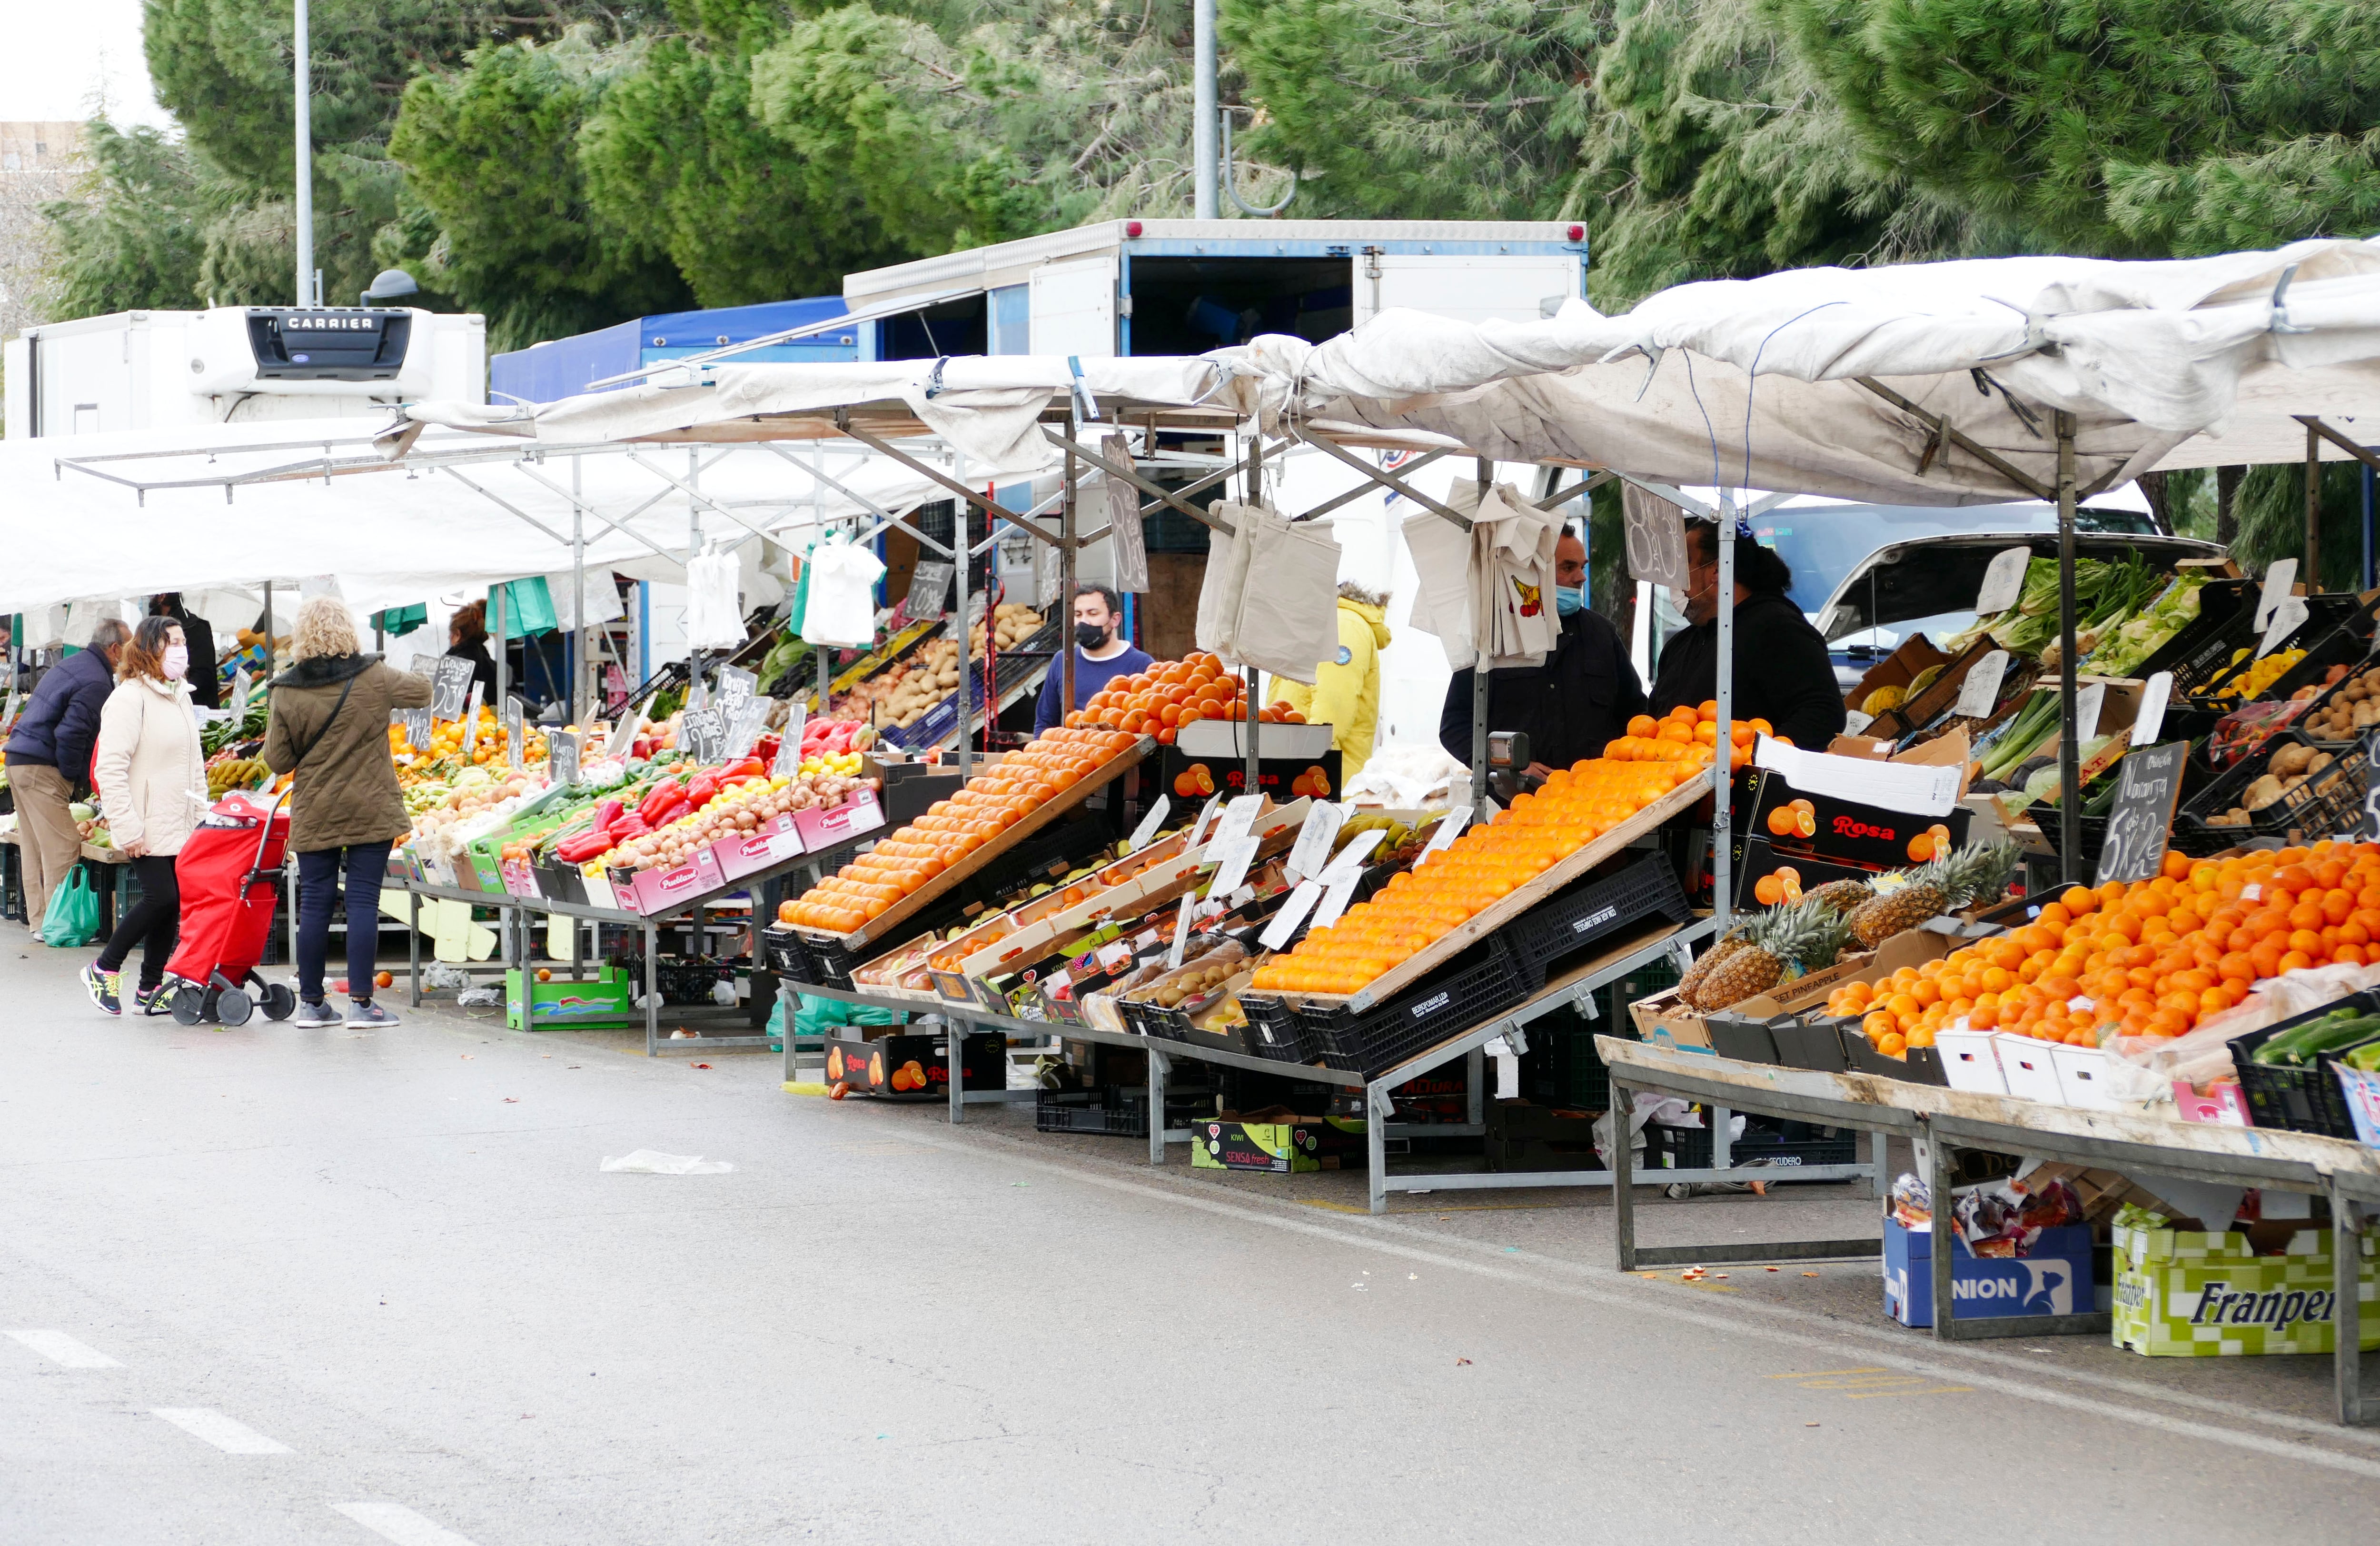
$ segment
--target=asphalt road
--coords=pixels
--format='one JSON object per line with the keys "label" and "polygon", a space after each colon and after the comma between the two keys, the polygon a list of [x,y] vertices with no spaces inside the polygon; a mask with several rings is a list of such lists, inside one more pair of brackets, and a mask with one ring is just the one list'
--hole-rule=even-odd
{"label": "asphalt road", "polygon": [[[1007,1113],[952,1129],[942,1111],[786,1095],[773,1057],[721,1053],[654,1061],[595,1040],[515,1035],[448,1009],[382,1032],[207,1029],[98,1016],[72,979],[81,953],[45,952],[6,925],[0,1018],[0,1543],[400,1542],[400,1546],[835,1542],[1906,1540],[2368,1541],[2380,1507],[2380,1431],[2330,1425],[2326,1359],[2146,1360],[2082,1337],[1945,1351],[1882,1319],[1875,1264],[1743,1269],[1699,1285],[1610,1270],[1607,1205],[1583,1194],[1446,1194],[1362,1215],[1360,1176],[1232,1177],[1145,1166],[1139,1141],[1050,1138]],[[1653,1201],[1639,1214],[1645,1241],[1861,1233],[1876,1209],[1838,1187],[1758,1199]],[[642,1147],[730,1161],[728,1175],[604,1175],[600,1161]]]}

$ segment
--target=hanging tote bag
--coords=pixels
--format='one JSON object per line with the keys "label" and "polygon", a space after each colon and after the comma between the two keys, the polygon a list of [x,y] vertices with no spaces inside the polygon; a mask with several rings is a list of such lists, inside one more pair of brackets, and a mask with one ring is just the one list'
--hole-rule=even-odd
{"label": "hanging tote bag", "polygon": [[100,904],[87,867],[79,864],[53,895],[45,911],[40,934],[46,945],[69,949],[89,944],[97,937],[100,926]]}

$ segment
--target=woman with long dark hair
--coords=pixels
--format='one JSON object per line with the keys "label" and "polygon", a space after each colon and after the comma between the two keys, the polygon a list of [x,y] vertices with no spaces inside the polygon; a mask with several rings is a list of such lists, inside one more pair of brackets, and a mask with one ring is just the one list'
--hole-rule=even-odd
{"label": "woman with long dark hair", "polygon": [[[1733,717],[1738,723],[1760,718],[1798,748],[1823,752],[1846,724],[1846,711],[1823,637],[1787,596],[1792,570],[1778,554],[1740,534],[1734,540]],[[1661,650],[1650,703],[1656,716],[1682,704],[1700,705],[1717,696],[1718,530],[1709,522],[1688,521],[1686,528],[1689,583],[1682,605],[1690,627],[1670,638]]]}
{"label": "woman with long dark hair", "polygon": [[183,627],[170,615],[144,617],[122,650],[116,669],[117,684],[102,710],[91,767],[94,785],[115,845],[131,859],[141,895],[124,914],[98,956],[82,973],[93,1002],[109,1016],[123,1013],[122,968],[136,943],[144,951],[134,1005],[143,1015],[163,1013],[162,976],[176,943],[179,906],[175,859],[194,829],[206,799],[203,753],[188,676],[191,663]]}

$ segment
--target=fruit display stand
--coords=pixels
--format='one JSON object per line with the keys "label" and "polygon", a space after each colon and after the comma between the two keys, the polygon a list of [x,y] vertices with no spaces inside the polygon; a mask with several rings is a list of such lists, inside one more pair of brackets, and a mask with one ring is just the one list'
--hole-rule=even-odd
{"label": "fruit display stand", "polygon": [[[1951,1197],[1958,1151],[1972,1150],[2326,1198],[2334,1228],[2351,1240],[2368,1236],[2380,1211],[2380,1152],[2358,1142],[2306,1133],[2167,1119],[2127,1111],[2097,1110],[1858,1073],[1783,1067],[1603,1035],[1595,1043],[1609,1068],[1614,1108],[1625,1109],[1638,1091],[1922,1142],[1930,1197]],[[1616,1266],[1625,1272],[1669,1266],[1878,1257],[1880,1238],[1645,1246],[1637,1244],[1629,1153],[1619,1145],[1614,1155]],[[2337,1418],[2343,1424],[2380,1423],[2380,1400],[2362,1393],[2359,1251],[2342,1248],[2333,1251],[2337,1316],[2333,1359]],[[2109,1314],[2080,1311],[2062,1315],[1973,1318],[1936,1314],[1931,1334],[1937,1340],[2108,1333]],[[1933,1304],[1951,1304],[1952,1252],[1933,1252]]]}

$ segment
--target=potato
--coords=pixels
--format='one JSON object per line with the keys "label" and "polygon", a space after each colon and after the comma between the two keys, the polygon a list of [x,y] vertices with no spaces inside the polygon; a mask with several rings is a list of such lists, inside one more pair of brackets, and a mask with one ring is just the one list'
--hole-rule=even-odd
{"label": "potato", "polygon": [[2244,808],[2251,812],[2260,810],[2277,801],[2285,791],[2281,779],[2269,773],[2251,783],[2243,797]]}
{"label": "potato", "polygon": [[2307,769],[2313,756],[2312,749],[2303,745],[2290,744],[2276,749],[2269,765],[2270,773],[2283,777],[2302,773]]}

